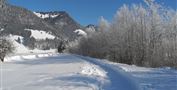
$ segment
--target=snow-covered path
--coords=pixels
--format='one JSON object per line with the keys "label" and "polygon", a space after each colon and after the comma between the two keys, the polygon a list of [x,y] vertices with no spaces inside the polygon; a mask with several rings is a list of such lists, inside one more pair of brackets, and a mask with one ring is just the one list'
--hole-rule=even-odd
{"label": "snow-covered path", "polygon": [[107,71],[107,75],[110,81],[110,84],[106,86],[105,86],[100,90],[104,89],[102,90],[138,90],[140,89],[138,83],[133,80],[132,76],[131,76],[120,68],[118,70],[117,67],[113,67],[113,66],[103,62],[97,60],[92,58],[80,56],[77,57],[83,58],[82,59],[92,63],[99,66],[106,71]]}
{"label": "snow-covered path", "polygon": [[1,63],[1,77],[0,82],[1,80],[0,90],[138,90],[137,85],[134,81],[129,77],[132,77],[128,75],[123,71],[115,69],[112,67],[103,63],[94,61],[95,60],[90,60],[89,58],[85,58],[78,56],[66,54],[65,54],[53,56],[48,57],[38,58],[30,60],[26,59],[20,61]]}

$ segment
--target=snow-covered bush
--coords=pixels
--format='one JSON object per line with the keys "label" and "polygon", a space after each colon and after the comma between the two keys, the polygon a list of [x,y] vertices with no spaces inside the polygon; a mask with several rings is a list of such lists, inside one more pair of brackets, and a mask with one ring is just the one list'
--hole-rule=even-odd
{"label": "snow-covered bush", "polygon": [[135,64],[140,66],[157,67],[166,66],[177,67],[177,22],[176,24],[177,18],[177,12],[174,10],[165,8],[158,4],[150,0],[149,2],[146,2],[148,7],[145,7],[141,5],[134,5],[130,6],[130,7],[125,5],[120,8],[117,12],[112,23],[108,25],[104,25],[107,24],[103,18],[100,22],[100,26],[99,28],[101,32],[96,33],[88,37],[85,37],[79,41],[79,43],[75,51],[80,54],[95,57],[101,58],[105,58],[115,62],[131,64]]}
{"label": "snow-covered bush", "polygon": [[8,40],[4,38],[0,38],[0,58],[2,62],[4,61],[4,57],[8,54],[13,52],[14,48],[13,44]]}

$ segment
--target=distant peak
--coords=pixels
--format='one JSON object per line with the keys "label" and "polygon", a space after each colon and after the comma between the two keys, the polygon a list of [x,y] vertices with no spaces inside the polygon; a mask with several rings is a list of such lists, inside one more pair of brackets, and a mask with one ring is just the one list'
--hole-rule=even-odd
{"label": "distant peak", "polygon": [[96,27],[96,25],[92,24],[90,24],[85,27],[87,28]]}

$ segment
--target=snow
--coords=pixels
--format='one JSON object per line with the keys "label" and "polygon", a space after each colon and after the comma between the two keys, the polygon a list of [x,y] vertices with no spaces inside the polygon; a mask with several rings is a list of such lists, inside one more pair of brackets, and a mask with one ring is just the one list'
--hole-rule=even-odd
{"label": "snow", "polygon": [[[126,79],[118,76],[113,78],[109,77],[110,71],[107,72],[106,69],[102,68],[102,66],[97,65],[82,58],[74,55],[66,54],[51,54],[47,56],[43,57],[39,57],[39,55],[37,54],[34,55],[27,55],[17,56],[13,58],[11,58],[11,61],[8,61],[4,63],[0,63],[1,65],[1,80],[2,82],[0,86],[2,90],[12,90],[10,89],[17,90],[115,90],[119,89],[116,87],[118,87],[122,90],[129,90],[132,88],[131,90],[138,90],[131,87],[134,85],[134,84],[130,86],[130,88],[126,89],[129,84],[122,86],[119,84],[125,81],[119,81]],[[111,80],[114,80],[120,83],[115,83]],[[113,73],[117,76],[119,74]],[[112,72],[111,75],[113,74]]]}
{"label": "snow", "polygon": [[117,89],[124,90],[140,90],[139,84],[137,83],[135,79],[131,78],[133,77],[127,73],[123,71],[119,68],[116,68],[110,64],[108,64],[98,59],[96,59],[88,57],[78,56],[78,57],[83,59],[87,61],[100,67],[106,71],[107,71],[107,76],[109,79],[109,83],[108,83],[105,85],[104,85],[97,90],[101,90],[99,89],[103,90],[101,89],[106,90],[119,90]]}
{"label": "snow", "polygon": [[14,53],[29,53],[29,49],[22,44],[17,43],[19,42],[13,41],[13,46],[14,44],[15,49]]}
{"label": "snow", "polygon": [[24,30],[31,31],[31,36],[29,37],[34,37],[36,39],[40,40],[43,39],[41,40],[50,39],[54,39],[55,37],[55,36],[45,31],[40,30],[26,29]]}
{"label": "snow", "polygon": [[94,27],[92,26],[93,27],[89,27],[84,30],[88,33],[95,33],[96,31]]}
{"label": "snow", "polygon": [[[121,88],[115,85],[114,87],[114,83],[118,85],[120,83],[116,81],[117,76],[118,77],[125,78],[125,77],[130,79],[127,80],[131,80],[136,81],[133,83],[138,83],[134,86],[138,85],[140,90],[177,90],[177,70],[172,68],[167,67],[165,68],[151,68],[139,67],[134,65],[130,65],[117,63],[110,62],[106,60],[103,60],[86,57],[82,57],[85,59],[95,64],[100,66],[103,69],[107,71],[107,77],[111,77],[109,78],[113,80],[110,80],[113,85],[112,87],[118,88],[114,90],[134,90],[130,88],[128,89],[119,89]],[[124,84],[122,85],[126,85],[130,87],[131,86],[127,84],[129,83],[125,83],[127,81],[125,81],[126,79],[122,80],[121,79],[121,84],[124,83]],[[109,88],[107,89],[104,90],[113,90]],[[120,72],[112,72],[118,70]],[[137,90],[139,89],[134,89]],[[118,73],[120,74],[117,74]],[[122,75],[124,76],[121,76]]]}
{"label": "snow", "polygon": [[54,18],[58,16],[60,15],[58,14],[52,14],[54,15],[47,14],[43,14],[35,12],[33,12],[34,14],[40,18],[44,19],[47,18]]}
{"label": "snow", "polygon": [[115,68],[120,69],[120,68],[124,71],[132,75],[134,79],[136,79],[139,84],[141,90],[177,90],[177,70],[176,70],[172,68],[167,67],[165,68],[151,68],[139,67],[134,65],[130,65],[117,63],[113,63],[106,60],[102,60],[102,62],[103,62],[110,65]]}
{"label": "snow", "polygon": [[[131,71],[127,71],[129,72],[133,75],[136,80],[138,80],[138,81],[140,84],[141,89],[144,90],[177,90],[177,70],[173,69],[163,68],[150,68],[150,69],[148,68],[146,69],[142,67],[143,68],[139,67],[137,68],[140,68],[136,71],[135,69],[132,73],[132,69]],[[141,69],[143,70],[140,70]],[[143,71],[144,70],[146,71]]]}
{"label": "snow", "polygon": [[[15,51],[11,54],[20,55],[29,54],[33,54],[48,53],[54,53],[57,51],[54,49],[47,50],[43,50],[35,49],[31,50],[25,46],[23,44],[23,39],[24,37],[18,35],[14,35],[10,34],[8,38],[11,42],[12,41],[13,44],[15,48]],[[19,38],[21,43],[17,42],[17,41]]]}
{"label": "snow", "polygon": [[7,57],[4,63],[0,63],[1,78],[0,79],[1,82],[0,87],[1,90],[176,90],[177,88],[177,84],[176,86],[177,81],[176,76],[177,78],[177,70],[170,68],[149,68],[139,67],[134,65],[130,65],[108,62],[110,61],[103,60],[87,57],[75,55],[67,54],[45,53],[41,54],[24,54],[11,56]]}
{"label": "snow", "polygon": [[20,42],[19,44],[22,44],[23,42],[24,37],[18,35],[14,35],[10,34],[9,37],[12,41],[18,41],[19,38]]}
{"label": "snow", "polygon": [[57,54],[53,53],[43,53],[39,54],[40,53],[36,54],[25,54],[27,55],[23,54],[19,55],[21,54],[18,55],[10,56],[5,57],[4,61],[7,62],[12,62],[23,61],[29,59],[35,59],[41,57],[45,57],[54,56]]}
{"label": "snow", "polygon": [[35,48],[36,49],[30,50],[29,49],[30,53],[38,54],[45,53],[56,53],[58,51],[55,49],[44,50],[40,50]]}
{"label": "snow", "polygon": [[84,31],[80,29],[77,29],[73,32],[76,33],[79,35],[83,36],[87,36],[87,33]]}
{"label": "snow", "polygon": [[[18,35],[14,35],[10,34],[9,36],[10,42],[11,40],[13,44],[15,48],[14,54],[15,53],[29,53],[29,49],[22,44],[23,40],[23,37]],[[17,40],[20,39],[21,43],[18,43]]]}
{"label": "snow", "polygon": [[20,61],[10,62],[1,63],[1,70],[2,74],[1,79],[2,83],[0,87],[1,87],[2,90],[12,90],[10,89],[17,90],[93,90],[93,88],[96,88],[98,81],[94,80],[94,78],[90,78],[89,76],[85,76],[81,74],[79,74],[81,71],[81,67],[84,65],[85,61],[83,61],[83,60],[71,55],[62,55],[62,54],[58,56],[54,56],[37,58],[36,59],[32,57],[31,59],[27,58],[29,59],[26,58]]}
{"label": "snow", "polygon": [[[27,55],[32,54],[43,54],[46,53],[44,54],[49,53],[55,53],[56,51],[56,49],[44,50],[40,50],[36,48],[32,50],[31,50],[25,46],[23,44],[23,39],[24,37],[18,35],[14,35],[10,34],[8,37],[8,38],[13,44],[15,49],[13,53],[8,56],[21,55],[29,54]],[[21,42],[17,42],[18,38],[20,41]]]}
{"label": "snow", "polygon": [[[128,72],[149,72],[153,70],[152,68],[139,67],[134,65],[120,64],[120,63],[117,65],[125,71]],[[116,64],[118,63],[114,63],[112,64]]]}
{"label": "snow", "polygon": [[0,32],[5,30],[4,29],[4,28],[0,28]]}
{"label": "snow", "polygon": [[106,76],[107,72],[106,72],[101,68],[98,66],[88,63],[85,65],[84,64],[83,71],[82,69],[81,74],[87,75],[90,76],[95,76],[106,77],[107,75]]}
{"label": "snow", "polygon": [[13,40],[18,40],[18,38],[22,40],[23,40],[23,37],[18,35],[14,35],[10,34],[9,37]]}
{"label": "snow", "polygon": [[51,15],[50,17],[54,18],[60,15]]}

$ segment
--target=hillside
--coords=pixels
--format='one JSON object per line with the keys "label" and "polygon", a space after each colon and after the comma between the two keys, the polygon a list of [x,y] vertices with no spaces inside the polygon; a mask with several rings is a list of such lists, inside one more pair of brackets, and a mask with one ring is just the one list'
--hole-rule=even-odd
{"label": "hillside", "polygon": [[34,14],[35,14],[40,18],[41,18],[50,24],[57,30],[62,33],[65,37],[66,38],[71,39],[75,39],[77,36],[77,34],[73,32],[75,31],[73,30],[80,29],[83,27],[71,18],[71,17],[67,12],[63,11],[54,11],[52,12],[34,12]]}
{"label": "hillside", "polygon": [[[15,36],[16,35],[21,37],[23,37],[18,39],[23,39],[21,43],[22,44],[32,49],[36,48],[43,49],[57,48],[60,41],[72,41],[78,38],[78,34],[74,32],[76,29],[80,29],[83,27],[75,21],[71,17],[68,13],[64,11],[46,12],[33,12],[24,8],[16,6],[11,5],[6,3],[0,3],[2,4],[0,8],[0,35],[3,36],[8,36],[9,38],[9,35]],[[47,45],[45,44],[48,43]],[[52,39],[51,37],[52,35]]]}

